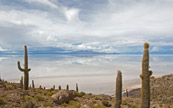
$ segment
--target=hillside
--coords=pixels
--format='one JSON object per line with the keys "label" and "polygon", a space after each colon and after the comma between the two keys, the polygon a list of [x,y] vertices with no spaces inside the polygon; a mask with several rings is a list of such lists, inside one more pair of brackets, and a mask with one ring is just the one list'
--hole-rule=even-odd
{"label": "hillside", "polygon": [[[47,89],[41,87],[39,88],[30,88],[30,89],[26,91],[22,90],[20,84],[16,83],[10,83],[6,81],[1,80],[0,83],[0,108],[47,108],[45,107],[52,108],[114,108],[115,101],[117,101],[113,97],[106,95],[103,94],[99,95],[95,95],[91,94],[91,93],[87,94],[83,92],[79,92],[71,90],[58,90],[53,88]],[[151,108],[173,108],[173,75],[164,75],[166,76],[158,77],[151,77]],[[140,98],[140,88],[129,91],[129,97],[123,97],[122,108],[140,108],[140,103],[141,105]],[[62,98],[57,98],[57,96],[61,97]],[[61,100],[56,100],[59,99]]]}

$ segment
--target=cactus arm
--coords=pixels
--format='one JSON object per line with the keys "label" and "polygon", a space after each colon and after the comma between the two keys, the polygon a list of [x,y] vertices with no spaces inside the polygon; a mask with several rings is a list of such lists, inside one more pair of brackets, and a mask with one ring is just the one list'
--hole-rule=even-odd
{"label": "cactus arm", "polygon": [[140,78],[143,79],[143,75],[141,74],[140,73]]}
{"label": "cactus arm", "polygon": [[26,70],[22,69],[20,65],[20,61],[17,62],[18,66],[18,69],[23,72]]}

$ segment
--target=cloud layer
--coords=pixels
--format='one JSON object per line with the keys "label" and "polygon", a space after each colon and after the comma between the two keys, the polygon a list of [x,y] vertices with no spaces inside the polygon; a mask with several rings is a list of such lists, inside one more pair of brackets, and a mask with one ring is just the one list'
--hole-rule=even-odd
{"label": "cloud layer", "polygon": [[7,0],[5,1],[0,1],[0,50],[2,51],[5,49],[15,49],[23,47],[24,43],[32,47],[48,46],[59,47],[66,49],[81,50],[92,50],[102,52],[123,52],[122,47],[126,47],[127,50],[129,46],[142,46],[145,41],[150,42],[154,46],[153,50],[159,50],[158,46],[173,46],[173,19],[173,0],[152,0],[154,1],[146,0],[107,0],[109,1],[101,0],[90,0],[92,1],[74,0],[67,1],[61,0],[26,0],[22,1],[18,0],[11,1]]}

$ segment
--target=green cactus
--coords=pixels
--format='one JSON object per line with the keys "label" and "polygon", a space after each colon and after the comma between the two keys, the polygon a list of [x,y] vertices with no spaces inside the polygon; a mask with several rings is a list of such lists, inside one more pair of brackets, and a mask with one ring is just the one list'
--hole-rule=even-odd
{"label": "green cactus", "polygon": [[59,90],[61,90],[61,85],[59,85]]}
{"label": "green cactus", "polygon": [[35,88],[34,81],[33,79],[32,82],[32,88]]}
{"label": "green cactus", "polygon": [[28,90],[29,80],[29,71],[32,70],[28,68],[28,56],[27,51],[27,47],[25,44],[24,49],[24,69],[21,68],[19,60],[17,63],[18,65],[18,69],[22,72],[24,72],[24,90]]}
{"label": "green cactus", "polygon": [[150,76],[152,75],[152,71],[149,71],[149,45],[146,41],[146,43],[144,43],[144,50],[142,62],[142,74],[140,76],[142,80],[142,92],[141,90],[142,101],[141,108],[150,108]]}
{"label": "green cactus", "polygon": [[78,93],[78,84],[76,82],[76,90]]}
{"label": "green cactus", "polygon": [[55,90],[55,85],[53,85],[53,90]]}
{"label": "green cactus", "polygon": [[69,85],[67,83],[66,89],[69,90]]}
{"label": "green cactus", "polygon": [[122,99],[122,74],[120,70],[117,71],[116,85],[116,91],[115,95],[116,97],[116,101],[115,108],[120,108],[121,107]]}
{"label": "green cactus", "polygon": [[23,88],[23,76],[21,76],[20,83],[22,90]]}
{"label": "green cactus", "polygon": [[42,86],[40,84],[39,89],[42,89]]}

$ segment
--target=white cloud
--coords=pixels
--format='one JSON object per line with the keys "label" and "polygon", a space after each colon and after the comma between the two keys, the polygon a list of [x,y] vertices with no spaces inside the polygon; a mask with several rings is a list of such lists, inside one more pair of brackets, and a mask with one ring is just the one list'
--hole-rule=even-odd
{"label": "white cloud", "polygon": [[79,9],[74,8],[70,9],[64,8],[64,13],[66,17],[69,22],[74,21],[78,21],[79,19],[78,20]]}
{"label": "white cloud", "polygon": [[[89,49],[109,52],[113,51],[117,51],[116,46],[135,46],[142,45],[146,41],[150,42],[157,47],[158,44],[163,46],[166,45],[173,45],[172,41],[173,39],[172,34],[173,36],[173,14],[170,14],[173,12],[173,8],[169,0],[165,0],[165,2],[160,2],[155,3],[154,1],[137,2],[139,1],[130,0],[131,2],[126,1],[120,2],[116,0],[112,0],[107,4],[101,6],[103,7],[92,11],[86,8],[65,6],[59,3],[55,3],[49,0],[28,0],[26,1],[32,5],[35,3],[44,5],[53,8],[52,10],[27,9],[22,10],[14,9],[10,9],[11,7],[6,6],[0,8],[0,27],[4,29],[15,28],[18,26],[21,28],[27,28],[25,29],[21,29],[21,33],[22,38],[19,38],[17,42],[19,44],[23,44],[25,37],[29,38],[31,42],[32,41],[39,45],[52,46],[59,46],[68,48],[79,49]],[[7,32],[5,33],[7,34],[1,35],[0,39],[4,38],[3,43],[9,43],[4,41],[8,35],[8,39],[11,39],[12,35]],[[81,42],[84,44],[76,46],[72,45],[72,44],[77,42]],[[14,32],[13,37],[17,37]],[[111,46],[108,48],[105,46]],[[2,34],[3,30],[0,33]]]}
{"label": "white cloud", "polygon": [[155,46],[150,50],[154,52],[156,51],[159,51],[160,50],[159,47]]}
{"label": "white cloud", "polygon": [[2,49],[4,48],[0,47],[0,51],[6,51],[8,49]]}
{"label": "white cloud", "polygon": [[37,3],[43,5],[48,6],[52,8],[58,8],[58,6],[57,5],[53,3],[48,0],[25,0],[26,2],[31,3]]}

